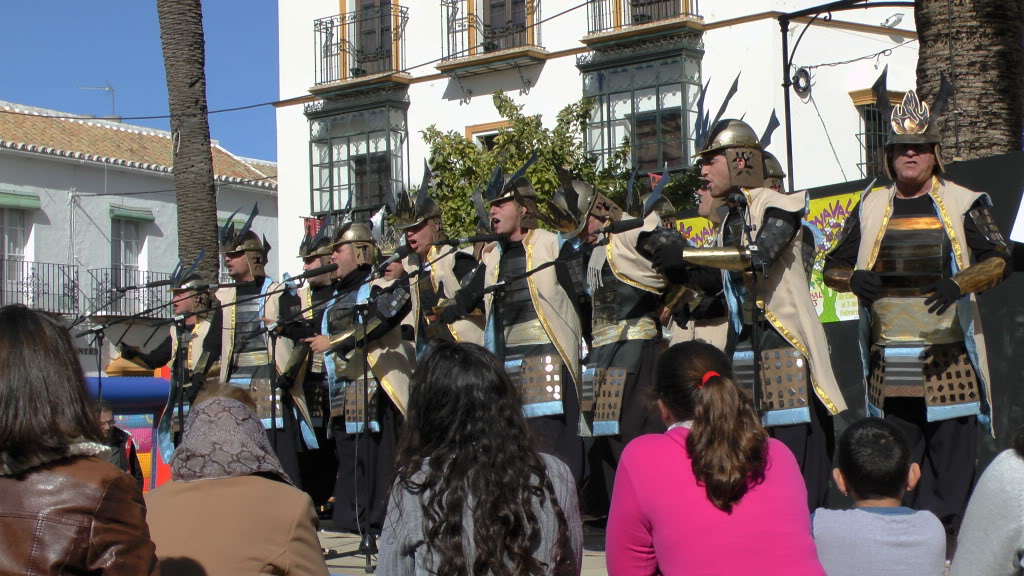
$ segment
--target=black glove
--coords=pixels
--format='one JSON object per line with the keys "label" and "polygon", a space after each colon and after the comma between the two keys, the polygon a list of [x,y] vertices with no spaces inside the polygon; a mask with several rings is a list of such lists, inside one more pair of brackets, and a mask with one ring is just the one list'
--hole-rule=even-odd
{"label": "black glove", "polygon": [[119,346],[120,352],[122,357],[129,360],[138,357],[141,351],[139,347],[131,345],[123,344]]}
{"label": "black glove", "polygon": [[867,303],[877,300],[880,294],[881,288],[881,280],[879,275],[875,272],[864,270],[857,270],[852,275],[850,282],[852,292]]}
{"label": "black glove", "polygon": [[651,261],[654,269],[664,276],[666,280],[673,284],[681,285],[686,283],[688,279],[688,273],[686,265],[683,258],[683,248],[676,244],[669,243],[661,246],[656,249],[652,255]]}
{"label": "black glove", "polygon": [[924,303],[928,307],[928,312],[938,315],[943,314],[948,308],[956,303],[962,296],[960,288],[951,278],[944,278],[924,289],[924,293],[929,294]]}
{"label": "black glove", "polygon": [[453,303],[442,310],[438,317],[439,321],[445,324],[450,324],[464,317],[481,299],[483,295],[479,292],[468,288],[465,288],[456,293]]}

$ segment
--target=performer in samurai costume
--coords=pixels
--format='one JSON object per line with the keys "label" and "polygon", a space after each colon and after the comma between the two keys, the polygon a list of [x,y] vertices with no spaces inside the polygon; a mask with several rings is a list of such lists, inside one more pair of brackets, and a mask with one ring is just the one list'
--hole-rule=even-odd
{"label": "performer in samurai costume", "polygon": [[157,430],[157,445],[164,464],[169,463],[175,447],[174,438],[176,432],[180,434],[181,424],[187,416],[189,407],[208,377],[216,379],[221,350],[222,314],[219,303],[213,300],[204,278],[194,271],[198,261],[186,272],[179,266],[172,275],[172,304],[174,316],[185,316],[180,325],[171,326],[168,336],[151,352],[145,353],[135,346],[121,346],[122,356],[128,359],[137,358],[151,368],[169,365],[171,376],[171,384],[166,405],[161,415]]}
{"label": "performer in samurai costume", "polygon": [[761,143],[751,128],[742,121],[729,119],[716,122],[710,132],[705,132],[707,124],[702,120],[698,139],[706,143],[700,152],[703,163],[701,173],[713,197],[727,200],[729,208],[720,227],[717,247],[658,251],[653,259],[656,267],[667,275],[690,264],[720,269],[730,314],[730,351],[735,350],[734,361],[737,378],[748,385],[754,381],[755,352],[760,365],[759,387],[753,390],[762,419],[772,435],[788,445],[801,467],[808,490],[808,504],[812,510],[825,504],[830,480],[834,433],[832,417],[846,408],[831,368],[826,339],[809,293],[802,254],[801,220],[806,208],[804,194],[785,195],[764,187]]}
{"label": "performer in samurai costume", "polygon": [[[301,386],[319,447],[298,454],[304,484],[303,489],[308,492],[318,508],[326,504],[332,494],[337,465],[334,446],[328,443],[329,400],[324,370],[324,357],[322,353],[313,353],[303,340],[320,334],[325,312],[335,295],[330,272],[307,278],[304,284],[295,290],[291,308],[285,311],[279,324],[283,335],[293,341],[294,347],[287,369],[279,380],[284,388]],[[303,271],[307,272],[330,264],[334,231],[333,218],[327,215],[315,231],[307,228],[299,249],[299,256],[303,262]]]}
{"label": "performer in samurai costume", "polygon": [[293,348],[292,341],[265,329],[279,320],[281,310],[296,309],[295,296],[266,276],[265,267],[270,246],[250,228],[258,210],[255,206],[243,227],[237,228],[230,217],[222,229],[220,238],[227,270],[235,285],[220,288],[215,295],[224,307],[220,381],[242,388],[250,392],[257,406],[257,411],[285,471],[297,486],[301,486],[301,473],[298,461],[298,452],[306,448],[316,448],[317,444],[301,386],[293,386],[284,392],[276,386],[278,376],[285,371]]}
{"label": "performer in samurai costume", "polygon": [[422,354],[428,342],[435,339],[461,341],[483,344],[483,313],[469,314],[446,323],[438,317],[439,304],[453,297],[477,266],[472,247],[436,246],[436,242],[448,240],[443,228],[442,214],[436,202],[430,196],[430,167],[425,163],[422,183],[414,199],[407,191],[399,191],[390,209],[394,215],[395,226],[404,233],[406,243],[413,252],[403,261],[408,273],[414,274],[412,289],[413,312],[415,321],[417,352]]}
{"label": "performer in samurai costume", "polygon": [[[585,236],[593,244],[587,267],[586,282],[592,303],[592,344],[584,377],[583,408],[595,439],[589,455],[591,474],[588,486],[588,507],[592,513],[601,513],[610,499],[617,463],[626,444],[640,434],[664,432],[664,425],[650,402],[661,341],[661,326],[659,318],[663,295],[669,285],[664,277],[653,270],[650,258],[654,251],[668,247],[680,251],[685,241],[673,227],[664,227],[665,203],[660,191],[669,180],[666,172],[643,205],[631,187],[635,179],[630,178],[627,205],[629,215],[642,221],[642,226],[620,233],[613,233],[602,239],[592,232]],[[576,180],[560,170],[561,187],[549,204],[548,213],[557,214],[562,206],[573,209],[579,216],[563,219],[570,223],[580,222],[576,230],[568,230],[575,236],[583,229],[600,196],[590,184]],[[669,214],[674,220],[675,210]]]}
{"label": "performer in samurai costume", "polygon": [[363,549],[374,552],[374,536],[380,534],[387,505],[386,498],[394,478],[394,459],[399,430],[407,402],[409,381],[414,363],[409,347],[402,343],[400,323],[410,310],[408,291],[385,280],[370,280],[376,250],[371,229],[361,222],[350,222],[340,227],[334,238],[331,262],[337,264],[334,300],[325,312],[321,335],[306,339],[313,351],[324,354],[325,374],[330,392],[331,429],[336,441],[338,467],[335,488],[334,524],[338,530],[363,534]]}
{"label": "performer in samurai costume", "polygon": [[[950,536],[956,534],[976,473],[978,421],[991,425],[991,391],[982,330],[974,294],[997,285],[1011,272],[1007,245],[992,217],[992,204],[987,194],[974,192],[942,178],[943,168],[937,120],[944,110],[950,92],[945,78],[931,110],[912,90],[891,113],[893,133],[886,143],[885,169],[895,182],[890,187],[865,193],[856,211],[847,218],[841,240],[826,258],[824,282],[835,290],[852,292],[859,297],[862,353],[869,414],[887,418],[903,430],[923,473],[916,489],[904,497],[907,505],[932,511],[942,520]],[[884,110],[888,104],[883,75],[876,84],[877,101]]]}
{"label": "performer in samurai costume", "polygon": [[574,288],[566,260],[574,253],[570,243],[563,243],[557,234],[537,228],[537,200],[533,187],[525,175],[528,168],[536,159],[535,155],[519,170],[505,179],[500,167],[496,168],[487,190],[492,230],[506,238],[486,245],[482,251],[483,268],[460,293],[456,304],[463,313],[477,306],[485,287],[500,286],[498,290],[483,297],[486,314],[485,345],[503,361],[513,381],[518,383],[524,403],[524,409],[539,450],[559,457],[567,464],[579,483],[583,470],[583,447],[579,435],[580,419],[579,386],[581,382],[580,359],[581,333]]}

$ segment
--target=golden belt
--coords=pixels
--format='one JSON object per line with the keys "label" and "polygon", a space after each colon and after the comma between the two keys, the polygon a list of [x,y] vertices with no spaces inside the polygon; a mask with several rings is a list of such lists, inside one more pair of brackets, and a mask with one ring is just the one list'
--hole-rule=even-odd
{"label": "golden belt", "polygon": [[898,297],[896,298],[881,298],[873,303],[871,310],[872,343],[880,346],[915,343],[932,344],[947,344],[961,342],[964,338],[957,313],[957,306],[952,306],[940,315],[929,313],[923,297]]}
{"label": "golden belt", "polygon": [[246,352],[235,354],[235,366],[240,367],[256,367],[266,365],[270,363],[270,357],[267,351],[258,351],[254,352]]}
{"label": "golden belt", "polygon": [[542,324],[539,319],[536,318],[528,321],[513,325],[507,332],[505,345],[509,347],[529,345],[538,345],[547,344],[551,342]]}
{"label": "golden belt", "polygon": [[621,321],[616,324],[603,326],[593,330],[593,347],[595,348],[617,342],[631,340],[649,340],[658,337],[658,326],[652,318],[643,317],[641,318]]}

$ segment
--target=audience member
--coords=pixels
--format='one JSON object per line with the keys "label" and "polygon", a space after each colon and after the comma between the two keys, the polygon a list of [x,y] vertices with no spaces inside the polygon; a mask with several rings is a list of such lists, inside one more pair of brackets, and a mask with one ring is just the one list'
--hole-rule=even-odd
{"label": "audience member", "polygon": [[951,574],[955,576],[967,575],[1004,576],[1024,574],[1022,563],[1024,556],[1024,427],[1018,429],[1015,435],[1012,448],[999,454],[983,473],[970,499],[959,534],[957,550],[952,563]]}
{"label": "audience member", "polygon": [[655,392],[661,416],[668,428],[667,433],[641,436],[627,445],[617,470],[607,531],[606,563],[610,575],[751,574],[823,575],[812,540],[806,488],[794,455],[781,442],[769,438],[746,395],[734,385],[730,362],[723,352],[708,344],[695,341],[676,344],[664,352],[659,361]]}
{"label": "audience member", "polygon": [[54,319],[18,304],[0,308],[0,535],[0,574],[56,575],[61,574],[134,575],[154,574],[157,563],[146,522],[146,509],[141,493],[134,480],[109,463],[109,449],[101,443],[101,434],[85,390],[84,375],[67,329]]}
{"label": "audience member", "polygon": [[111,463],[134,478],[140,490],[144,488],[144,477],[137,453],[137,449],[131,434],[119,428],[115,424],[112,408],[108,402],[100,402],[97,406],[97,416],[104,443],[110,450],[110,459]]}
{"label": "audience member", "polygon": [[945,568],[946,535],[942,523],[931,511],[917,511],[900,505],[905,492],[914,489],[921,475],[919,465],[912,462],[910,449],[902,433],[888,421],[868,417],[851,425],[840,438],[837,451],[837,467],[832,474],[840,491],[849,495],[854,500],[855,510],[837,510],[817,509],[811,522],[819,558],[829,576],[863,576],[868,574],[882,576],[942,576]]}
{"label": "audience member", "polygon": [[201,391],[187,418],[182,442],[171,459],[172,480],[146,495],[150,511],[150,522],[163,576],[192,576],[199,567],[207,575],[260,574],[327,575],[327,570],[316,533],[318,520],[309,496],[293,486],[274,452],[247,392],[234,386],[225,385]]}
{"label": "audience member", "polygon": [[483,348],[474,344],[437,342],[417,369],[409,400],[408,418],[399,450],[398,478],[393,488],[382,535],[378,573],[410,575],[447,574],[485,574],[499,576],[580,574],[582,558],[582,530],[574,481],[568,466],[556,458],[533,450],[520,399],[499,361]]}

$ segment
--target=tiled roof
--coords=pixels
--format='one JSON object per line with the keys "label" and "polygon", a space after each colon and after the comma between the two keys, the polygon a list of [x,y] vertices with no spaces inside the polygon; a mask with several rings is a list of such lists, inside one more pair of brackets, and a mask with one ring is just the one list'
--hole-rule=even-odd
{"label": "tiled roof", "polygon": [[[171,132],[101,119],[71,117],[75,115],[0,101],[0,148],[78,159],[171,174],[173,166]],[[243,184],[276,190],[276,163],[237,157],[213,141],[212,150],[215,178],[218,182]]]}

